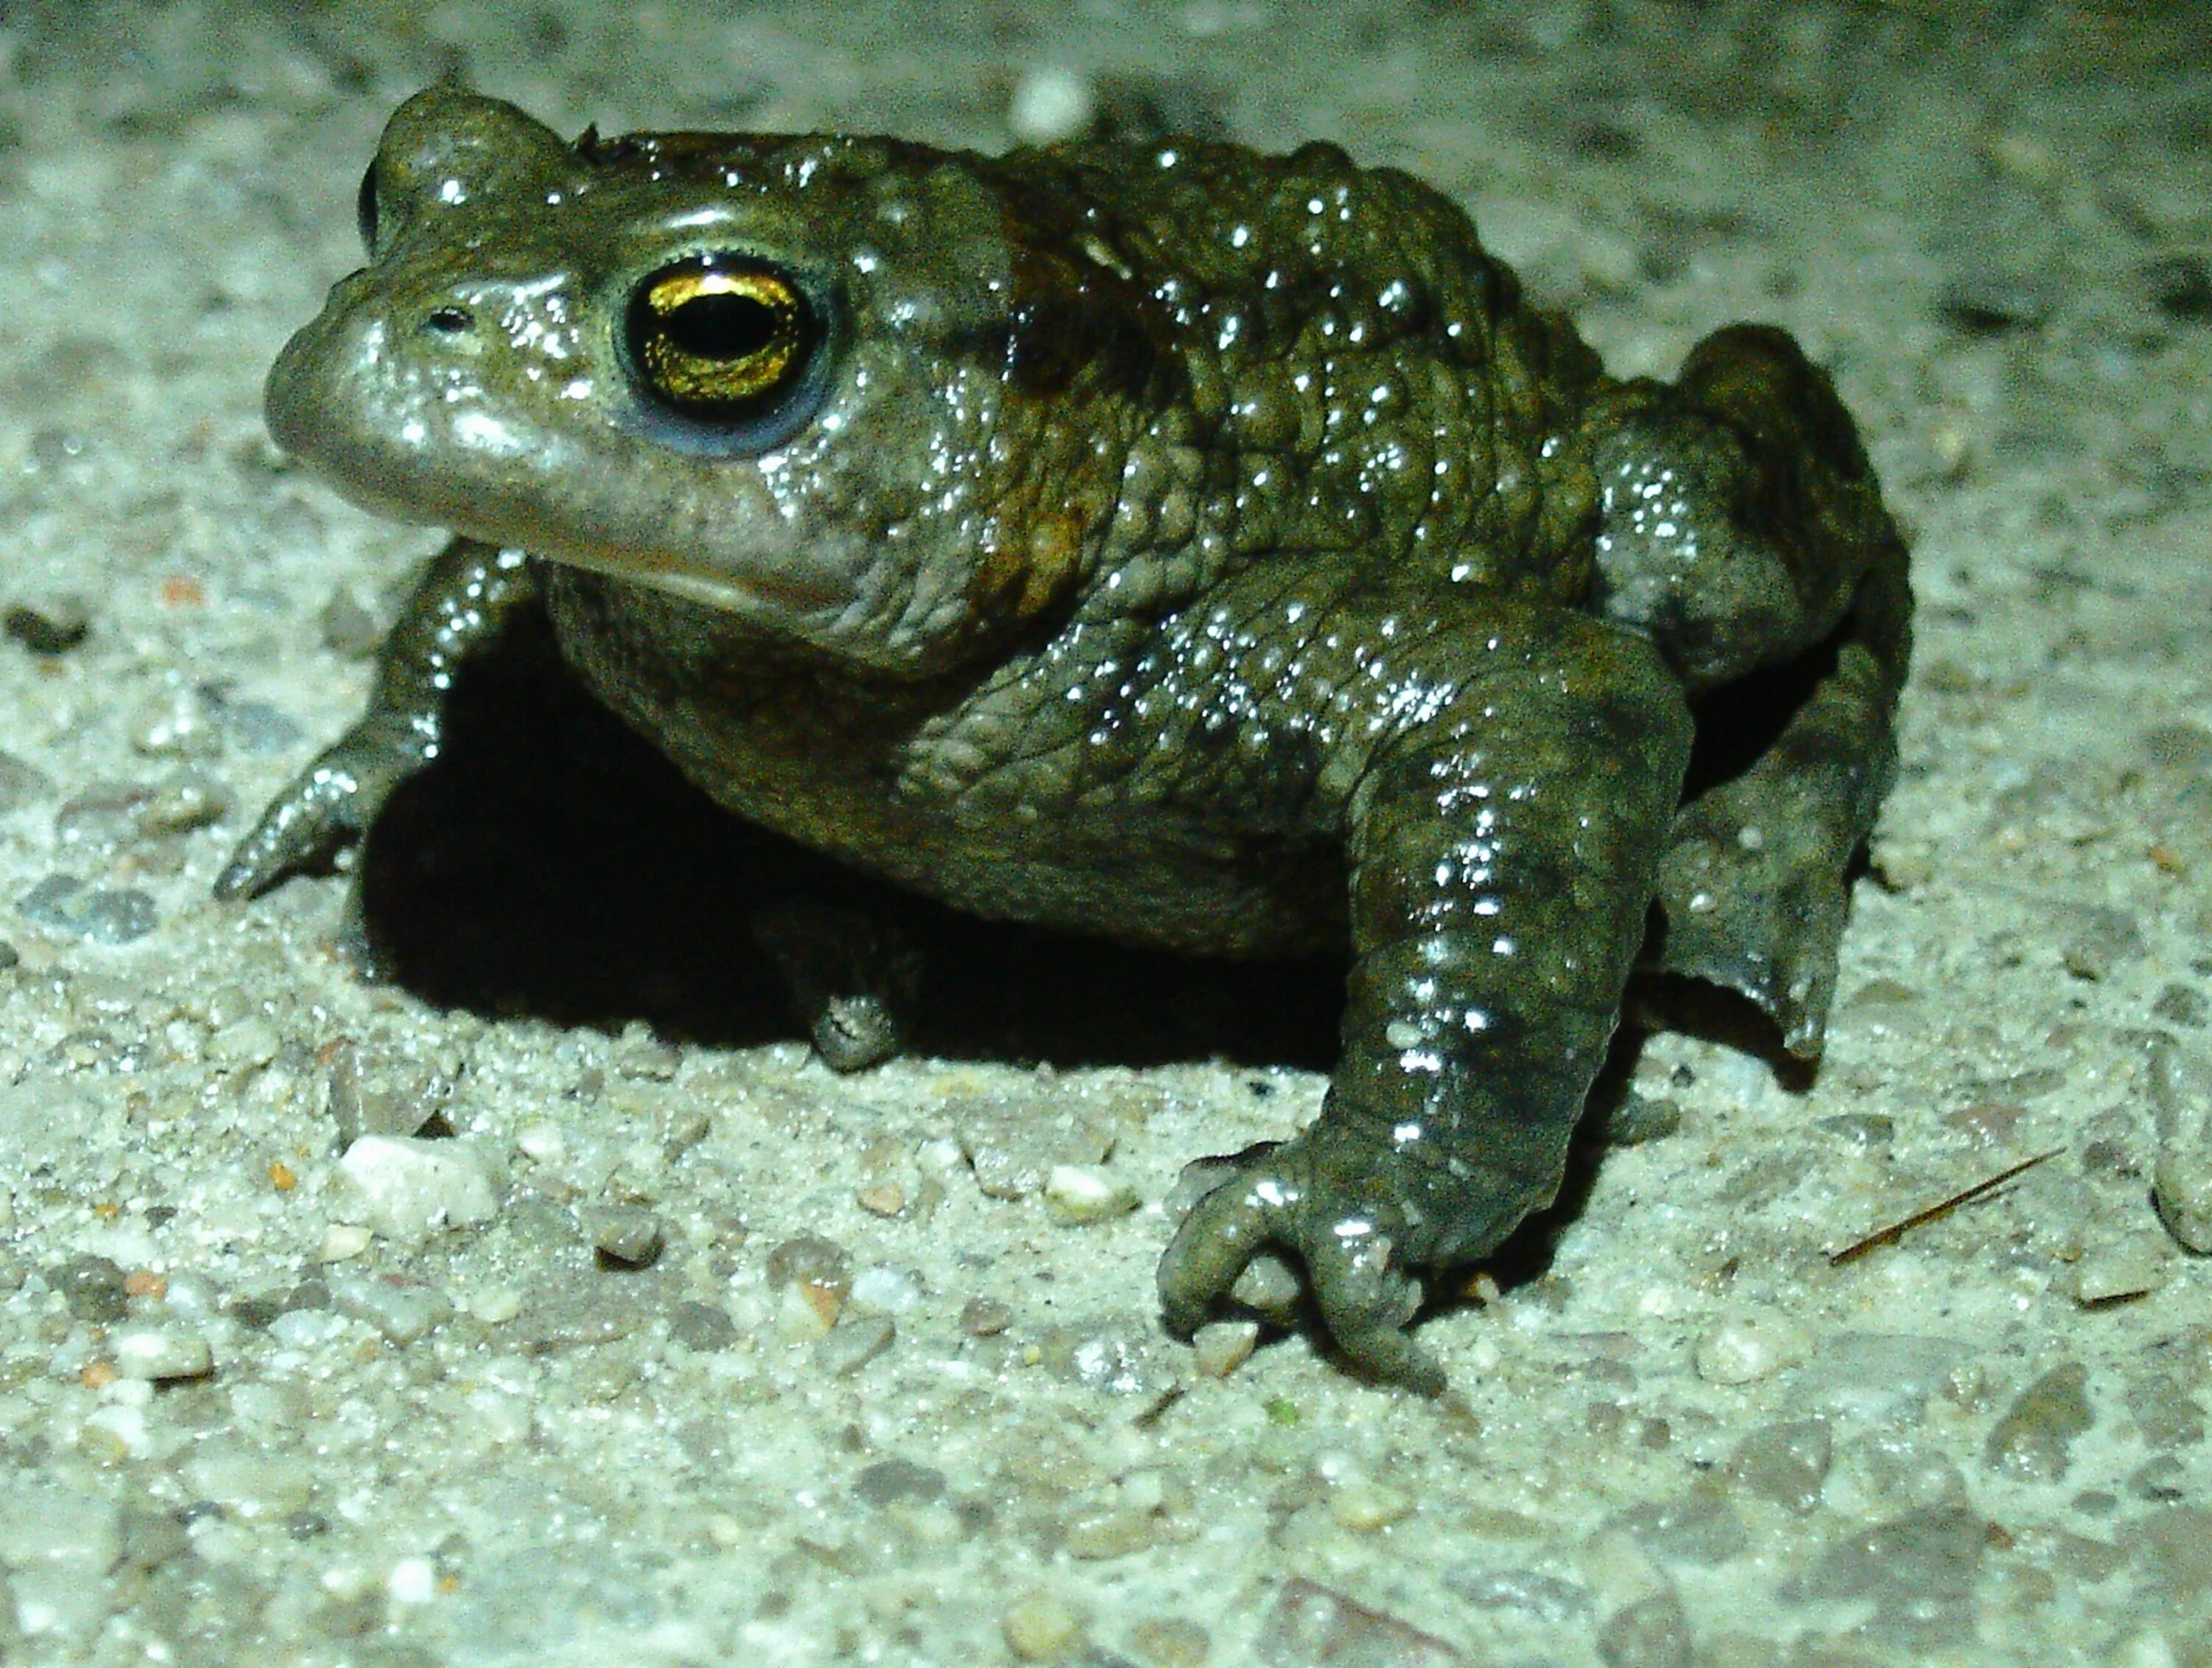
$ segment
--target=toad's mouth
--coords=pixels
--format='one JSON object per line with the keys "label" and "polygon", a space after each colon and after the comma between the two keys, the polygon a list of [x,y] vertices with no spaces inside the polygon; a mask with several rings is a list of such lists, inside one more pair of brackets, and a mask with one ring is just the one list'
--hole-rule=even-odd
{"label": "toad's mouth", "polygon": [[810,582],[805,575],[763,569],[738,578],[685,567],[658,553],[641,551],[605,552],[544,548],[526,541],[523,546],[534,558],[597,574],[623,584],[653,590],[721,612],[757,616],[764,608],[788,615],[818,615],[835,610],[848,598],[826,581]]}

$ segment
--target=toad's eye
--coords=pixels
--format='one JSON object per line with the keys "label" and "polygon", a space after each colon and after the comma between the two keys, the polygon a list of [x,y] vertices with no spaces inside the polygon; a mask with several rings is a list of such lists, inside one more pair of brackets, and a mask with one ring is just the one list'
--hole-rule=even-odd
{"label": "toad's eye", "polygon": [[792,278],[764,264],[741,257],[696,256],[662,268],[640,283],[630,299],[626,317],[626,346],[634,374],[653,400],[680,417],[707,425],[744,425],[769,417],[804,388],[823,333],[814,309]]}

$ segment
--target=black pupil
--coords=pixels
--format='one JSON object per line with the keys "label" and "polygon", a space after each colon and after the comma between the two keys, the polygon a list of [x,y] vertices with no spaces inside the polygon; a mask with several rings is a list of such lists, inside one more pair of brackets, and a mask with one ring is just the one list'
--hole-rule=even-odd
{"label": "black pupil", "polygon": [[378,222],[378,208],[375,167],[373,162],[363,173],[357,193],[356,210],[357,225],[364,247],[373,253]]}
{"label": "black pupil", "polygon": [[694,357],[718,361],[740,361],[769,346],[779,335],[778,311],[757,299],[742,295],[725,293],[696,296],[683,303],[666,318],[664,327],[668,341],[681,352]]}

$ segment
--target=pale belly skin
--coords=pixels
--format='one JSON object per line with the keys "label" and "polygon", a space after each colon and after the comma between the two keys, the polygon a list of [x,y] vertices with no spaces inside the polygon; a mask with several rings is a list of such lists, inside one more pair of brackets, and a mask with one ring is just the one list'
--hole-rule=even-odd
{"label": "pale belly skin", "polygon": [[[278,441],[363,505],[455,530],[386,643],[368,714],[265,813],[218,886],[250,895],[365,831],[392,788],[438,755],[452,674],[520,608],[541,606],[582,681],[732,812],[966,910],[1201,953],[1246,957],[1350,950],[1341,1057],[1319,1119],[1292,1140],[1244,1156],[1184,1220],[1160,1264],[1166,1321],[1188,1333],[1265,1247],[1296,1257],[1329,1343],[1356,1372],[1433,1393],[1443,1375],[1406,1331],[1426,1275],[1483,1256],[1556,1192],[1571,1133],[1638,963],[1735,989],[1771,1014],[1792,1054],[1818,1057],[1846,909],[1846,872],[1894,771],[1893,710],[1910,654],[1906,551],[1833,388],[1779,331],[1735,326],[1700,343],[1674,384],[1610,380],[1565,322],[1528,306],[1455,205],[1401,173],[1360,170],[1328,146],[1270,159],[1230,146],[1064,146],[991,159],[873,139],[666,134],[567,143],[508,105],[440,88],[394,114],[362,196],[371,258],[279,357],[267,396]],[[1716,722],[1771,734],[1747,767],[1684,799],[1692,739]],[[1749,673],[1800,666],[1787,710],[1757,711],[1782,685]]]}

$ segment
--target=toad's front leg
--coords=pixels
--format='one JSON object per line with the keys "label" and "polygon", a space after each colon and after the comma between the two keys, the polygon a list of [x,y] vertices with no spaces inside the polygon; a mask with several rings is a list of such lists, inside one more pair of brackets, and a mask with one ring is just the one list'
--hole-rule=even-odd
{"label": "toad's front leg", "polygon": [[[434,761],[441,750],[454,679],[462,666],[497,642],[510,616],[538,599],[534,575],[525,553],[456,538],[423,569],[379,656],[372,697],[362,716],[270,802],[215,883],[218,897],[252,897],[362,837],[393,789]],[[366,965],[374,960],[359,916],[358,889],[350,894],[339,942]]]}
{"label": "toad's front leg", "polygon": [[1477,624],[1423,632],[1396,614],[1362,659],[1359,715],[1322,771],[1346,796],[1353,962],[1339,1067],[1321,1116],[1295,1139],[1253,1157],[1191,1211],[1163,1257],[1159,1281],[1168,1324],[1186,1333],[1206,1318],[1262,1245],[1285,1245],[1301,1257],[1324,1325],[1347,1362],[1367,1375],[1436,1393],[1442,1371],[1403,1331],[1421,1295],[1410,1270],[1443,1267],[1487,1252],[1557,1191],[1570,1135],[1616,1022],[1623,987],[1640,943],[1687,757],[1692,727],[1678,683],[1641,635],[1565,611],[1502,604]]}

